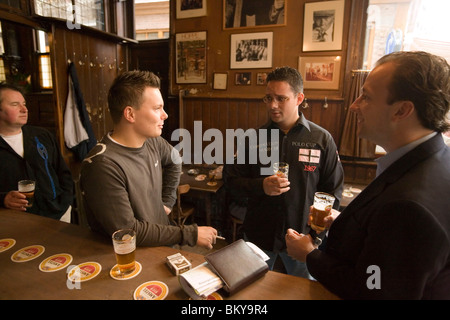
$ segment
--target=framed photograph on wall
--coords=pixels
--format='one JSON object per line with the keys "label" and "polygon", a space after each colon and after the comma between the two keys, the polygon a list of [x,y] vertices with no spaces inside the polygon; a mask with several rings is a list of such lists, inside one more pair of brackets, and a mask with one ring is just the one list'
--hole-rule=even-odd
{"label": "framed photograph on wall", "polygon": [[201,32],[179,33],[175,35],[176,43],[176,83],[206,83],[206,62],[207,55],[206,51],[207,45],[207,35],[206,31],[199,31]]}
{"label": "framed photograph on wall", "polygon": [[304,89],[314,89],[339,90],[340,79],[341,56],[313,56],[311,57],[299,57],[299,72],[302,74],[304,82]]}
{"label": "framed photograph on wall", "polygon": [[225,90],[227,89],[228,77],[228,73],[224,73],[216,72],[215,74],[214,72],[213,85],[213,89],[218,90]]}
{"label": "framed photograph on wall", "polygon": [[256,80],[256,84],[259,85],[266,85],[266,80],[268,75],[269,74],[264,72],[262,73],[257,73]]}
{"label": "framed photograph on wall", "polygon": [[328,1],[308,3],[305,4],[304,30],[303,35],[303,51],[327,51],[342,50],[342,45],[344,14],[345,0],[340,0],[336,1]]}
{"label": "framed photograph on wall", "polygon": [[176,0],[176,18],[178,19],[198,17],[207,15],[207,8],[206,6],[207,0]]}
{"label": "framed photograph on wall", "polygon": [[230,57],[230,69],[236,69],[261,68],[272,68],[273,42],[273,32],[263,32],[261,33],[231,34]]}
{"label": "framed photograph on wall", "polygon": [[251,77],[252,73],[250,72],[237,72],[235,75],[235,85],[251,85]]}
{"label": "framed photograph on wall", "polygon": [[242,28],[249,28],[269,26],[286,26],[286,15],[285,15],[287,0],[223,0],[223,29]]}

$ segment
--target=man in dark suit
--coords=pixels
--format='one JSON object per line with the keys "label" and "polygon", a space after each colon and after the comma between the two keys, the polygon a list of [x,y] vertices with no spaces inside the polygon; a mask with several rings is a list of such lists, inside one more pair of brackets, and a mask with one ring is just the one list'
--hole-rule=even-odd
{"label": "man in dark suit", "polygon": [[446,119],[450,102],[450,67],[444,59],[424,52],[397,52],[381,58],[365,82],[362,95],[351,105],[351,110],[357,114],[359,136],[370,140],[383,147],[388,154],[378,160],[377,177],[331,224],[326,247],[323,251],[316,249],[309,235],[300,234],[290,228],[286,235],[288,253],[298,260],[305,261],[312,276],[333,292],[343,298],[354,299],[450,299],[450,148],[444,144],[441,132],[447,131],[450,126]]}

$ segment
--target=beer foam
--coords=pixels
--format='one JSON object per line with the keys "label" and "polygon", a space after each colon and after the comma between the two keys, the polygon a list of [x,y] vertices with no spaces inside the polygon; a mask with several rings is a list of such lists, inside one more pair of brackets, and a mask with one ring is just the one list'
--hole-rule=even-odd
{"label": "beer foam", "polygon": [[329,205],[330,204],[322,203],[316,203],[318,202],[314,203],[314,208],[318,210],[325,211],[326,211],[326,209]]}
{"label": "beer foam", "polygon": [[34,184],[28,184],[24,185],[20,185],[19,188],[19,192],[29,192],[34,191],[35,187]]}

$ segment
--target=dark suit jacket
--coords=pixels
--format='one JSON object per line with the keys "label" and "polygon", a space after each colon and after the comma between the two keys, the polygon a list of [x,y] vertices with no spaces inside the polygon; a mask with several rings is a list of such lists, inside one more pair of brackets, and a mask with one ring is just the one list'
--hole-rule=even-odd
{"label": "dark suit jacket", "polygon": [[331,291],[343,298],[354,299],[450,299],[450,148],[445,145],[440,133],[434,137],[418,146],[395,162],[370,184],[340,215],[331,226],[325,251],[315,250],[307,256],[307,265],[311,274]]}

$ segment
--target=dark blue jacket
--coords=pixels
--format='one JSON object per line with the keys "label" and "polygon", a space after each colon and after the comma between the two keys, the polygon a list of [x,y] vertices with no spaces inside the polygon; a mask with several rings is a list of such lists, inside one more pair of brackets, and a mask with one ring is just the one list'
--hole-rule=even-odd
{"label": "dark blue jacket", "polygon": [[45,129],[26,125],[22,127],[24,146],[24,158],[20,157],[9,145],[4,139],[0,137],[0,206],[4,207],[4,198],[8,192],[18,189],[17,184],[19,180],[29,179],[36,180],[35,199],[32,207],[27,209],[28,212],[56,219],[60,219],[73,201],[73,180],[70,171],[61,155],[59,148],[53,135]]}

